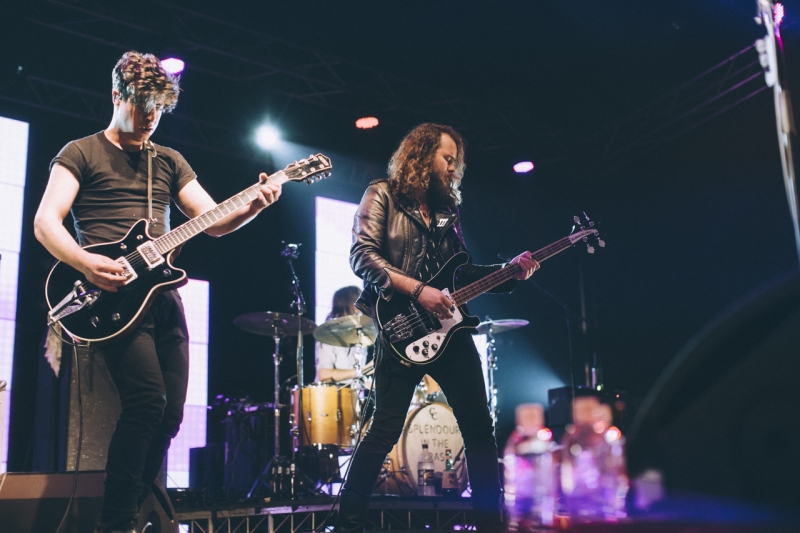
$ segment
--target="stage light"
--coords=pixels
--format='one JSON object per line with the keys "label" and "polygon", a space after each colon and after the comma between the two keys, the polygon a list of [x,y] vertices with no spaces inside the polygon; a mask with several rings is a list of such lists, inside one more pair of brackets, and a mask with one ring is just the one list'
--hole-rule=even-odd
{"label": "stage light", "polygon": [[514,165],[513,168],[516,173],[528,173],[534,169],[534,164],[530,161],[523,161]]}
{"label": "stage light", "polygon": [[267,124],[259,127],[256,131],[255,136],[256,144],[264,150],[269,150],[277,146],[280,140],[280,133],[274,126]]}
{"label": "stage light", "polygon": [[170,74],[177,75],[181,73],[184,69],[185,65],[184,61],[177,58],[167,58],[163,60],[162,59],[161,63],[165,71]]}
{"label": "stage light", "polygon": [[375,117],[369,116],[367,117],[363,117],[356,120],[355,124],[357,128],[362,129],[370,129],[375,127],[379,125],[379,120]]}

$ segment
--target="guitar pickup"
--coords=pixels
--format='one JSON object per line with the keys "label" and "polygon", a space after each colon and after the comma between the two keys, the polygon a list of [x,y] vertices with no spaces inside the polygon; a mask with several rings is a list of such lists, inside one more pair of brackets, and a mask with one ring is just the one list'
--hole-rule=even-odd
{"label": "guitar pickup", "polygon": [[123,274],[125,277],[125,285],[135,280],[138,276],[134,269],[125,257],[120,257],[115,261],[122,266],[123,270]]}
{"label": "guitar pickup", "polygon": [[147,264],[148,268],[152,269],[165,262],[164,257],[159,253],[154,244],[153,241],[148,241],[137,247],[137,251]]}

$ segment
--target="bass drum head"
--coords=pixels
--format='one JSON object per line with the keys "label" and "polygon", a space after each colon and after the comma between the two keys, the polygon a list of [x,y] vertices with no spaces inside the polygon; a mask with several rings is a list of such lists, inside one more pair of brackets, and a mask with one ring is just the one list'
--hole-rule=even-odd
{"label": "bass drum head", "polygon": [[416,492],[417,486],[417,463],[422,450],[422,445],[426,443],[434,458],[435,470],[438,479],[445,469],[446,449],[450,449],[454,459],[460,454],[459,460],[455,464],[455,470],[459,480],[460,492],[465,491],[467,484],[467,476],[463,451],[463,440],[454,415],[451,408],[445,404],[435,402],[417,406],[409,414],[401,438],[392,453],[396,453],[400,473],[404,476],[407,486]]}

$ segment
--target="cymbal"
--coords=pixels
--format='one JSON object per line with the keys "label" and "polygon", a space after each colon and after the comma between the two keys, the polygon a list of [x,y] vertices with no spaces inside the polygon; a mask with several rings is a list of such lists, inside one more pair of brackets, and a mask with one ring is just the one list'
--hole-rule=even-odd
{"label": "cymbal", "polygon": [[491,320],[482,322],[476,327],[478,334],[488,334],[490,329],[493,334],[501,333],[510,330],[525,326],[529,324],[529,321],[522,319],[503,319],[499,320]]}
{"label": "cymbal", "polygon": [[[360,314],[355,314],[336,318],[329,320],[318,326],[314,332],[314,336],[316,340],[322,343],[336,346],[347,347],[360,342],[364,346],[371,346],[377,336],[377,332],[372,319],[366,315]],[[359,335],[359,329],[362,334],[361,338]]]}
{"label": "cymbal", "polygon": [[259,335],[272,336],[289,336],[296,335],[300,329],[303,335],[312,333],[315,329],[316,325],[312,320],[305,318],[290,314],[286,313],[270,312],[255,312],[238,316],[234,320],[234,325],[245,331]]}

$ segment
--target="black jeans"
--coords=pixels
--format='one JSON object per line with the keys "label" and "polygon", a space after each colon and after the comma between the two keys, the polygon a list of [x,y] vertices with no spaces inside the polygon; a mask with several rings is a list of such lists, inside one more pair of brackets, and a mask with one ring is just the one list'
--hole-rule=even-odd
{"label": "black jeans", "polygon": [[415,387],[426,373],[435,379],[441,387],[456,418],[464,441],[467,466],[472,492],[472,503],[478,514],[492,522],[499,522],[501,494],[497,448],[486,395],[480,357],[468,331],[462,330],[455,333],[444,354],[429,365],[405,367],[385,349],[375,371],[376,408],[371,426],[355,452],[342,495],[339,524],[349,528],[346,523],[362,519],[366,513],[368,502],[384,460],[401,435]]}
{"label": "black jeans", "polygon": [[172,438],[177,434],[182,418],[187,389],[189,364],[189,340],[182,301],[175,290],[158,295],[144,317],[142,324],[132,333],[114,344],[94,349],[103,356],[120,397],[121,413],[109,446],[103,507],[101,518],[104,530],[126,530],[134,528],[138,520],[139,506],[146,497],[161,467]]}

